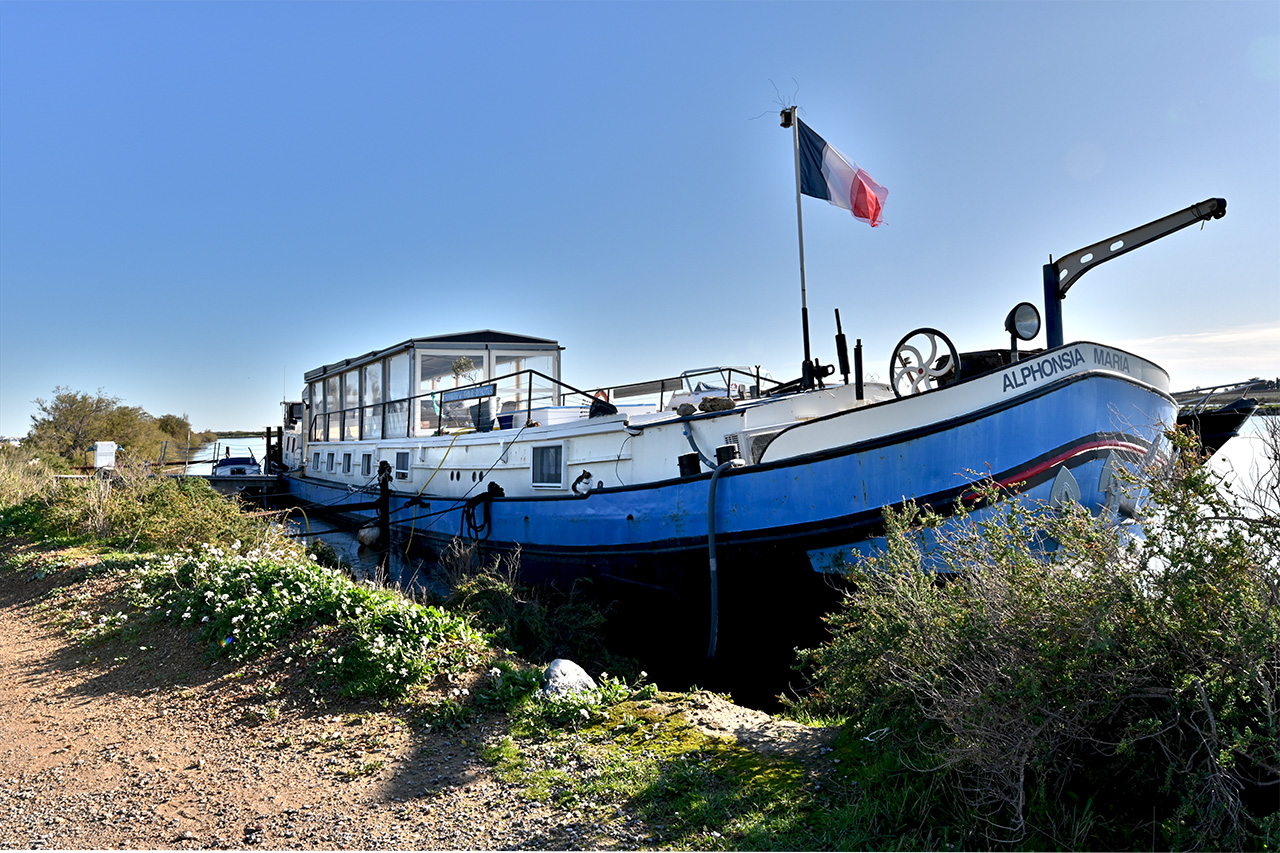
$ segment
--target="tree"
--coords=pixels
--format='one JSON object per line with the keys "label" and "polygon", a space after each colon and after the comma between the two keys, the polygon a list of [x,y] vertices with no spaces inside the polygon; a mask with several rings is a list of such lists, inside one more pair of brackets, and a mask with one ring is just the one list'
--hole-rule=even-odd
{"label": "tree", "polygon": [[79,464],[92,444],[99,440],[115,440],[111,420],[120,402],[118,398],[105,395],[100,388],[95,396],[58,385],[51,400],[40,398],[34,400],[39,412],[32,415],[32,426],[27,441],[40,452],[55,455],[73,464]]}
{"label": "tree", "polygon": [[[96,441],[113,441],[136,458],[147,460],[158,459],[163,442],[182,443],[183,449],[191,428],[188,417],[169,414],[156,418],[139,407],[122,405],[119,398],[106,395],[100,388],[95,395],[58,386],[51,400],[41,398],[34,401],[38,410],[32,417],[32,427],[25,443],[49,461],[56,457],[72,465],[83,464],[89,449]],[[202,445],[205,436],[193,437],[192,448]],[[169,458],[181,455],[170,450]]]}
{"label": "tree", "polygon": [[184,412],[181,416],[170,414],[163,415],[156,419],[156,424],[160,431],[173,439],[180,439],[185,440],[192,429],[188,416]]}

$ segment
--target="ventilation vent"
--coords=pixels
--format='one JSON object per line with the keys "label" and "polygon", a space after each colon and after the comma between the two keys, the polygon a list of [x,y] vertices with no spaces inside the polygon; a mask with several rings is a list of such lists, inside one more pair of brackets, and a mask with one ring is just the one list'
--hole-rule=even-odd
{"label": "ventilation vent", "polygon": [[781,430],[767,432],[754,435],[751,439],[751,448],[750,459],[753,464],[759,463],[766,448],[773,438],[781,432]]}

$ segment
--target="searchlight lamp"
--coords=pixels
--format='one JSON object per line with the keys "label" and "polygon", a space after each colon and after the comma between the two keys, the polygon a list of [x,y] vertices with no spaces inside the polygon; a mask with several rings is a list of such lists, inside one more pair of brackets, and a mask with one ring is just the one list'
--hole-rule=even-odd
{"label": "searchlight lamp", "polygon": [[1022,302],[1015,306],[1008,314],[1005,321],[1005,329],[1011,336],[1010,348],[1012,361],[1018,361],[1018,353],[1017,344],[1018,340],[1029,341],[1035,338],[1039,334],[1041,326],[1041,317],[1037,308],[1029,302]]}

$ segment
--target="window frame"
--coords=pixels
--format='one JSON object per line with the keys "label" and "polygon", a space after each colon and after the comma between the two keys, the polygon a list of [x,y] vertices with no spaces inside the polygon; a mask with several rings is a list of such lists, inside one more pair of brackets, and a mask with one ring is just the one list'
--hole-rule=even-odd
{"label": "window frame", "polygon": [[[565,489],[566,470],[565,459],[565,442],[556,442],[532,446],[531,451],[530,461],[531,486],[536,489]],[[556,464],[558,477],[556,481],[546,480],[539,480],[539,474],[548,472],[540,470],[539,456],[548,451],[554,451],[556,455]]]}

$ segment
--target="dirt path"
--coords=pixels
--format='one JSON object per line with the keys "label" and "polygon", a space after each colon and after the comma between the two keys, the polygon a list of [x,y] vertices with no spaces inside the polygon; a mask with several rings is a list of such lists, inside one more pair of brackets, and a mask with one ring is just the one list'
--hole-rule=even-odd
{"label": "dirt path", "polygon": [[187,636],[163,629],[147,636],[156,648],[74,645],[33,606],[50,584],[7,575],[0,586],[0,848],[408,848],[431,849],[570,848],[577,846],[637,846],[624,826],[601,834],[563,814],[520,798],[515,790],[494,779],[475,755],[478,726],[448,736],[414,731],[390,714],[306,707],[275,692],[272,674],[205,664]]}
{"label": "dirt path", "polygon": [[[506,731],[483,719],[455,731],[434,732],[406,708],[327,701],[311,692],[301,664],[281,651],[248,665],[209,664],[189,632],[159,624],[94,643],[73,640],[55,618],[76,600],[102,605],[120,594],[120,577],[88,578],[74,571],[0,573],[0,848],[119,849],[635,849],[662,846],[663,827],[649,827],[625,806],[579,813],[532,800],[492,773],[478,755],[487,739]],[[712,738],[729,739],[763,754],[795,757],[813,773],[835,732],[782,721],[701,692],[662,707]]]}

